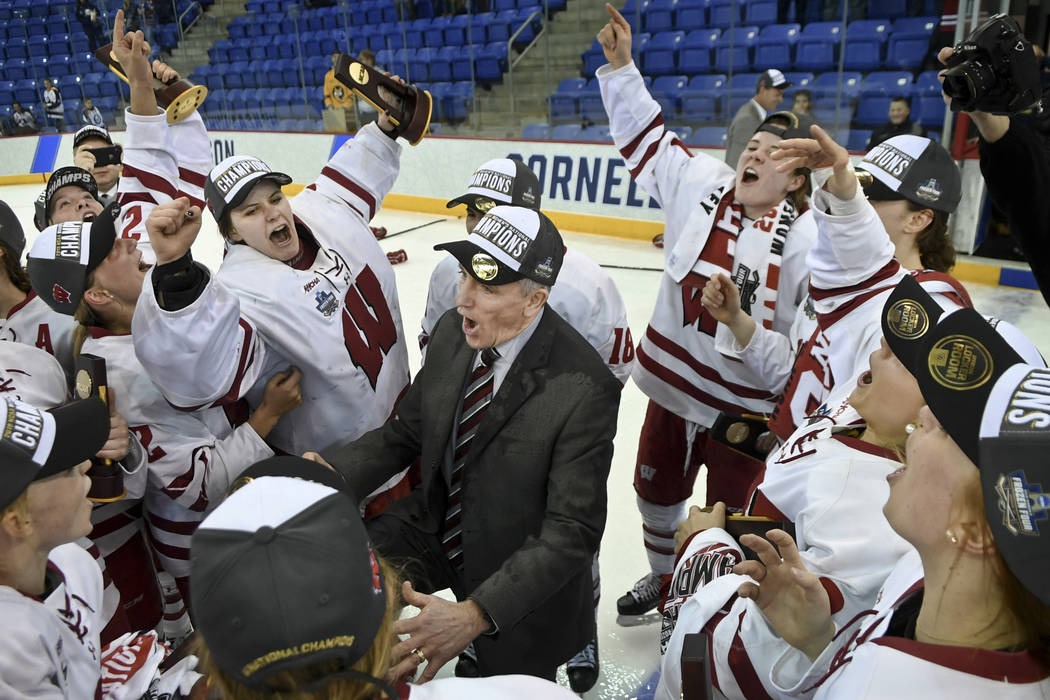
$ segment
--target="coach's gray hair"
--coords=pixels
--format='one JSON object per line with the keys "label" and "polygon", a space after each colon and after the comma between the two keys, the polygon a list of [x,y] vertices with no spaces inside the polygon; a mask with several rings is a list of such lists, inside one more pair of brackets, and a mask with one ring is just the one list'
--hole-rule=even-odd
{"label": "coach's gray hair", "polygon": [[522,278],[520,281],[522,293],[523,297],[528,297],[535,291],[541,289],[546,290],[549,296],[551,289],[550,285],[545,285],[529,278]]}

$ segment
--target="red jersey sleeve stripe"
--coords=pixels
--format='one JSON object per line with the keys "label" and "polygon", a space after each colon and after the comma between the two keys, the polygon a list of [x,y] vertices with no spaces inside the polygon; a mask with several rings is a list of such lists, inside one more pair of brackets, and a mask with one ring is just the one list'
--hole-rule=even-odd
{"label": "red jersey sleeve stripe", "polygon": [[643,128],[639,134],[620,150],[625,159],[630,159],[648,134],[654,129],[662,128],[664,123],[662,114],[657,114],[655,118],[644,128]]}
{"label": "red jersey sleeve stripe", "polygon": [[122,176],[134,178],[138,180],[149,189],[167,195],[173,199],[179,196],[177,188],[172,183],[160,176],[138,168],[134,166],[125,164],[122,169]]}
{"label": "red jersey sleeve stripe", "polygon": [[341,187],[347,190],[363,201],[368,208],[368,215],[365,219],[369,220],[375,215],[376,207],[376,202],[374,197],[361,186],[330,166],[326,166],[321,173],[323,176],[327,177]]}

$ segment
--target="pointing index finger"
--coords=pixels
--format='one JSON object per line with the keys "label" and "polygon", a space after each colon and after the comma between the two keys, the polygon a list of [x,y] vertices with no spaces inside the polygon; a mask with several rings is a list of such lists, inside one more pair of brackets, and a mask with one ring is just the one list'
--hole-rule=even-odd
{"label": "pointing index finger", "polygon": [[619,11],[610,3],[606,3],[606,8],[613,22],[623,27],[627,27],[628,23]]}

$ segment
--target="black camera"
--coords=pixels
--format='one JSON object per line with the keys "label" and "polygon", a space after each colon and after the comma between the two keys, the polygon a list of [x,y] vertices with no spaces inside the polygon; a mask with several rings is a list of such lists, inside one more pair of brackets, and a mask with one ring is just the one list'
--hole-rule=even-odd
{"label": "black camera", "polygon": [[943,91],[951,98],[951,109],[957,111],[982,111],[995,114],[1014,114],[1032,108],[1039,103],[1041,95],[1039,64],[1031,44],[1023,35],[1017,22],[1003,13],[992,17],[980,26],[962,43],[954,47],[954,52],[947,62],[949,68],[944,75]]}

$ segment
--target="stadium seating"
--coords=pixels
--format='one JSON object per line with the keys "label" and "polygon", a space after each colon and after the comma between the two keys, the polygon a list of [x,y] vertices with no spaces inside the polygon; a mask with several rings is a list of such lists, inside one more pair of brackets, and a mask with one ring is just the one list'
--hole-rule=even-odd
{"label": "stadium seating", "polygon": [[692,75],[710,72],[713,64],[713,52],[715,44],[722,33],[717,29],[696,29],[687,34],[679,49],[678,67],[681,74]]}
{"label": "stadium seating", "polygon": [[714,58],[714,66],[716,71],[726,73],[744,71],[750,71],[752,67],[751,51],[758,34],[758,28],[753,26],[738,26],[726,31],[715,41]]}
{"label": "stadium seating", "polygon": [[654,76],[674,74],[676,72],[677,56],[681,45],[685,38],[685,31],[668,31],[655,34],[645,47],[644,52],[640,52],[642,69],[646,74]]}
{"label": "stadium seating", "polygon": [[725,147],[726,143],[726,129],[723,127],[701,127],[694,130],[692,136],[692,143],[698,146],[719,147]]}
{"label": "stadium seating", "polygon": [[756,67],[787,67],[793,64],[795,46],[798,40],[801,29],[799,24],[770,24],[762,29],[754,45],[754,63]]}
{"label": "stadium seating", "polygon": [[722,107],[726,99],[726,76],[719,74],[693,76],[686,89],[682,92],[680,112],[684,120],[695,123],[712,122],[720,120],[723,114]]}

